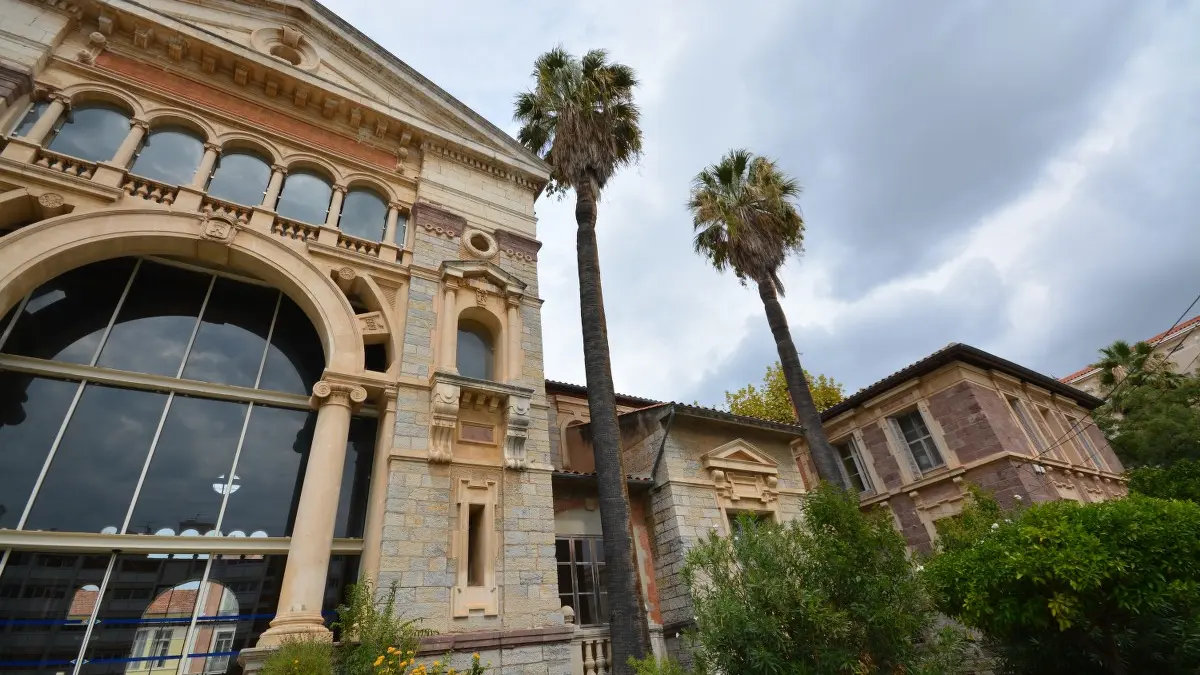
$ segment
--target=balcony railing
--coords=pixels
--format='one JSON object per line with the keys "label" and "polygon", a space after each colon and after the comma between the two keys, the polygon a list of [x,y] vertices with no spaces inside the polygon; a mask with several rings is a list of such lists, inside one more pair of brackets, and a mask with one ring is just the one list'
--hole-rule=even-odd
{"label": "balcony railing", "polygon": [[577,627],[571,643],[571,653],[572,675],[608,675],[611,670],[611,647],[608,626],[588,628]]}
{"label": "balcony railing", "polygon": [[201,200],[200,212],[208,214],[221,214],[232,218],[243,224],[248,223],[253,212],[251,207],[249,207],[225,201],[210,196],[206,196]]}
{"label": "balcony railing", "polygon": [[86,179],[90,179],[96,170],[96,163],[49,151],[43,148],[37,151],[33,164],[56,171]]}
{"label": "balcony railing", "polygon": [[134,175],[129,174],[121,187],[126,195],[169,206],[174,203],[178,193],[178,187]]}
{"label": "balcony railing", "polygon": [[337,247],[351,252],[374,257],[378,257],[380,246],[379,242],[375,242],[342,233],[338,236]]}
{"label": "balcony railing", "polygon": [[297,240],[304,242],[310,241],[316,241],[320,230],[319,226],[314,225],[295,220],[290,219],[280,216],[276,216],[272,222],[271,231],[278,236],[285,238]]}

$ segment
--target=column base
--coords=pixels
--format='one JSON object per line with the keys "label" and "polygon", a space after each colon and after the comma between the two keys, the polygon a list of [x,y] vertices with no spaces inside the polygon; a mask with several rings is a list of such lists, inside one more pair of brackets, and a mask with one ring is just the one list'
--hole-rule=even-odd
{"label": "column base", "polygon": [[255,648],[274,647],[286,641],[300,639],[332,641],[332,633],[324,624],[324,620],[319,612],[290,612],[278,616],[270,622],[270,627],[262,633]]}

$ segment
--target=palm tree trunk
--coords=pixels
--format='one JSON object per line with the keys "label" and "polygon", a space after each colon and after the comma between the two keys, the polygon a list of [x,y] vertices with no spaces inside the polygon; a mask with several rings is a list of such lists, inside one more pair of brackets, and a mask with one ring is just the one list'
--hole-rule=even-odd
{"label": "palm tree trunk", "polygon": [[627,483],[623,465],[603,301],[595,227],[597,189],[591,185],[576,187],[577,253],[585,369],[590,418],[590,428],[596,468],[610,611],[609,622],[612,653],[612,671],[615,675],[633,672],[628,665],[629,657],[644,658],[648,652],[649,634],[636,562]]}
{"label": "palm tree trunk", "polygon": [[775,342],[790,396],[799,422],[803,427],[806,441],[819,477],[823,480],[847,488],[838,467],[839,460],[823,430],[820,414],[816,408],[791,335],[786,316],[781,307],[773,281],[768,278],[757,281],[759,292]]}

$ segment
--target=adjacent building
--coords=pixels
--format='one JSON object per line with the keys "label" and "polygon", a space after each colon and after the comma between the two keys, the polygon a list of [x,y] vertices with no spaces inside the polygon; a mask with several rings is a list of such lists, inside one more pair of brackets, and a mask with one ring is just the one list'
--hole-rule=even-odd
{"label": "adjacent building", "polygon": [[[1192,374],[1200,372],[1200,329],[1200,315],[1183,322],[1169,330],[1149,338],[1147,342],[1173,366],[1174,372]],[[1063,382],[1096,396],[1104,396],[1100,383],[1100,370],[1092,365],[1059,379]]]}

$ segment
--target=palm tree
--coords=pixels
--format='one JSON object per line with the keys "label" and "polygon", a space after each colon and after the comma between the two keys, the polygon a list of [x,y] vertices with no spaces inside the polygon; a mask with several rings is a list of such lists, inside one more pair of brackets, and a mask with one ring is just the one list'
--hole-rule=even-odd
{"label": "palm tree", "polygon": [[1122,340],[1117,340],[1109,346],[1100,350],[1102,359],[1093,366],[1100,370],[1099,382],[1114,411],[1121,411],[1122,388],[1125,392],[1138,387],[1145,386],[1169,388],[1178,384],[1179,375],[1174,372],[1172,364],[1149,343],[1142,341],[1132,345]]}
{"label": "palm tree", "polygon": [[649,647],[649,634],[637,571],[626,476],[623,466],[601,284],[596,234],[597,204],[602,190],[617,170],[637,160],[643,148],[638,109],[633,101],[633,89],[638,83],[631,67],[609,61],[605,50],[590,50],[580,60],[558,46],[535,60],[533,89],[517,95],[514,118],[522,124],[517,139],[548,162],[551,172],[547,193],[561,195],[571,188],[576,194],[577,258],[586,380],[608,580],[613,672],[629,672],[629,657],[644,658]]}
{"label": "palm tree", "polygon": [[845,487],[838,465],[838,457],[825,434],[779,299],[785,293],[778,272],[790,254],[802,252],[804,222],[794,202],[801,190],[798,182],[784,174],[773,161],[738,148],[726,154],[719,163],[705,168],[694,179],[688,204],[694,223],[694,249],[720,271],[731,268],[742,283],[753,281],[757,286],[777,348],[790,397],[819,475],[823,480]]}

